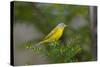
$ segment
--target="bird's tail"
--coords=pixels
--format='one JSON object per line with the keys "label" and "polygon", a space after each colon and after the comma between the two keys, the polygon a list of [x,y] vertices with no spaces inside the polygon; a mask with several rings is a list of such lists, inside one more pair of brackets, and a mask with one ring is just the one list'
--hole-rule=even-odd
{"label": "bird's tail", "polygon": [[43,44],[47,41],[42,41],[38,43],[33,45],[32,48],[32,49],[37,50],[42,49],[40,48],[44,48],[45,47],[41,44]]}
{"label": "bird's tail", "polygon": [[45,39],[44,41],[42,41],[36,44],[39,45],[40,45],[47,42]]}

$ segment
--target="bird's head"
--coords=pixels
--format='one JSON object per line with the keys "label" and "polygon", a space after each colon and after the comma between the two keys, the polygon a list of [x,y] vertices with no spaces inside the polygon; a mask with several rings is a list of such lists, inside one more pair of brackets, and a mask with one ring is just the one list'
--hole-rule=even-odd
{"label": "bird's head", "polygon": [[58,26],[58,27],[65,28],[67,25],[63,23],[59,23]]}

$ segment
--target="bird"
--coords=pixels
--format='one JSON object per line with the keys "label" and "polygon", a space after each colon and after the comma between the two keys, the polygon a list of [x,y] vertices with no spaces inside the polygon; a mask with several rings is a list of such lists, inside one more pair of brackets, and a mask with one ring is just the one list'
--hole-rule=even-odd
{"label": "bird", "polygon": [[46,37],[45,36],[43,40],[36,44],[38,44],[38,45],[51,42],[59,40],[63,33],[65,28],[67,25],[63,23],[59,23]]}

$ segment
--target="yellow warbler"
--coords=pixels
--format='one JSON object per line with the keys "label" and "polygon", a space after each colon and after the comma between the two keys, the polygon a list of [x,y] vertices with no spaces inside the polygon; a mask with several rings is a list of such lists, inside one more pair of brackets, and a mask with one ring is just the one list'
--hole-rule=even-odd
{"label": "yellow warbler", "polygon": [[40,42],[37,44],[41,44],[49,42],[56,41],[62,36],[64,29],[67,25],[66,25],[63,23],[59,23],[47,36],[43,39],[44,40]]}

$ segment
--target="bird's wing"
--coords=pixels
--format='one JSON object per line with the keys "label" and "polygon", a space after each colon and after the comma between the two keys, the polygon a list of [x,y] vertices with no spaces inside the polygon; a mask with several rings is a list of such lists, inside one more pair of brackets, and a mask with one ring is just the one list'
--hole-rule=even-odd
{"label": "bird's wing", "polygon": [[53,35],[58,29],[58,27],[56,27],[43,39],[48,39],[51,35],[52,37],[52,33]]}

